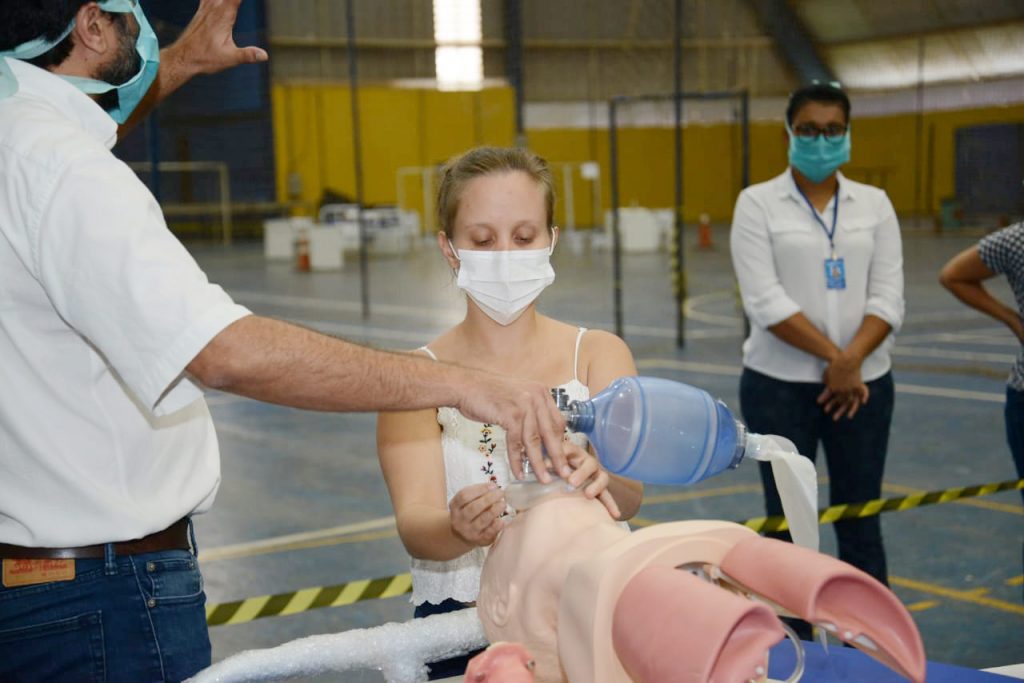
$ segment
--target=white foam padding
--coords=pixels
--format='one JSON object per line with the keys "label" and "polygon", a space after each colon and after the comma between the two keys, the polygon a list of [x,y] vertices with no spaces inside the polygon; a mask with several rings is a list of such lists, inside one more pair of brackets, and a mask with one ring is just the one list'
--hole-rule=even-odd
{"label": "white foam padding", "polygon": [[366,629],[356,629],[334,634],[315,635],[291,641],[273,648],[241,652],[211,666],[189,679],[189,683],[219,683],[273,681],[298,676],[311,676],[334,672],[378,669],[389,683],[417,683],[428,680],[426,662],[437,661],[485,647],[488,643],[475,607],[452,613],[435,615],[402,623],[390,623]]}

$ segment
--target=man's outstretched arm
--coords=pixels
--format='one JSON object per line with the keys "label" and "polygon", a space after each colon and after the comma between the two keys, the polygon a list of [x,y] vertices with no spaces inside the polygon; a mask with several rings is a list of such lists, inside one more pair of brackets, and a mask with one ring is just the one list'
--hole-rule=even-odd
{"label": "man's outstretched arm", "polygon": [[241,64],[262,62],[268,59],[266,51],[256,46],[238,47],[234,42],[233,31],[241,0],[201,0],[196,13],[179,38],[172,44],[161,50],[158,75],[145,97],[125,123],[118,128],[118,136],[120,140],[162,101],[196,75],[216,73]]}
{"label": "man's outstretched arm", "polygon": [[469,418],[482,422],[499,424],[506,429],[510,466],[517,475],[522,467],[516,454],[525,452],[539,477],[546,477],[543,446],[556,469],[565,478],[570,474],[563,446],[564,421],[551,398],[549,388],[541,384],[467,369],[407,354],[375,350],[280,321],[253,315],[240,319],[221,331],[188,365],[186,371],[207,386],[264,401],[305,409],[342,412],[359,411],[409,410],[452,405]]}

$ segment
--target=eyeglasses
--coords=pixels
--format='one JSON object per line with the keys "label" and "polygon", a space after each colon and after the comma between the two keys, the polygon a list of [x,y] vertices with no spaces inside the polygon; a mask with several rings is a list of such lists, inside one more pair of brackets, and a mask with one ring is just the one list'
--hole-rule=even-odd
{"label": "eyeglasses", "polygon": [[797,137],[808,140],[816,140],[820,136],[824,136],[827,141],[839,141],[846,133],[849,127],[838,124],[830,124],[823,129],[809,123],[805,123],[797,126],[792,131]]}

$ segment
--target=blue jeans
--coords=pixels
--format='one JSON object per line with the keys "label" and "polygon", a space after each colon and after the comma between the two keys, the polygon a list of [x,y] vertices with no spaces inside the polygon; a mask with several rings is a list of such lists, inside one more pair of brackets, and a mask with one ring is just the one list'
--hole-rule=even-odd
{"label": "blue jeans", "polygon": [[[1004,412],[1006,433],[1008,442],[1015,465],[1018,478],[1024,480],[1024,393],[1007,386]],[[1024,488],[1020,492],[1024,500]]]}
{"label": "blue jeans", "polygon": [[63,682],[85,683],[92,681],[120,682],[181,681],[211,664],[211,650],[205,616],[205,596],[198,564],[192,551],[172,550],[116,558],[109,544],[106,559],[75,559],[76,576],[73,580],[10,588],[0,586],[0,680],[6,683]]}
{"label": "blue jeans", "polygon": [[[743,417],[749,429],[755,433],[780,435],[792,440],[801,454],[815,461],[819,442],[823,445],[829,475],[830,505],[880,499],[882,482],[894,401],[894,388],[891,372],[867,384],[871,396],[854,418],[835,421],[816,402],[816,398],[824,388],[824,384],[780,381],[745,367],[740,380],[740,400]],[[859,568],[887,585],[887,569],[879,516],[840,521],[834,524],[840,559]],[[783,515],[781,504],[771,470],[767,463],[758,463],[765,492],[767,515]],[[791,541],[788,532],[769,534]]]}
{"label": "blue jeans", "polygon": [[[443,679],[456,676],[460,677],[464,674],[469,660],[483,650],[478,650],[464,655],[460,655],[440,661],[428,663],[429,680]],[[458,611],[471,606],[450,598],[438,604],[426,602],[416,606],[414,612],[414,618],[422,618],[436,614],[443,614]]]}

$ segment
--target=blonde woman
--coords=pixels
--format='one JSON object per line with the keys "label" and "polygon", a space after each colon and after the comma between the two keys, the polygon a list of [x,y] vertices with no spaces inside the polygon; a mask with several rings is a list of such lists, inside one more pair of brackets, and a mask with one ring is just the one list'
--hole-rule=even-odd
{"label": "blonde woman", "polygon": [[[484,147],[472,150],[445,165],[438,194],[438,248],[467,296],[466,319],[415,352],[436,360],[540,382],[565,390],[570,399],[586,399],[618,377],[637,374],[633,358],[625,343],[613,334],[571,326],[536,312],[536,298],[555,279],[549,256],[557,246],[558,229],[553,224],[554,195],[550,169],[542,159],[526,150]],[[503,491],[510,479],[508,458],[522,455],[506,453],[503,429],[470,420],[452,408],[408,412],[379,414],[377,439],[380,462],[396,514],[399,535],[412,558],[413,600],[417,617],[459,609],[475,602],[485,553],[502,528],[506,507]],[[573,434],[568,457],[575,470],[567,482],[602,501],[614,517],[627,520],[637,512],[642,498],[642,484],[607,474],[587,447],[586,438]],[[460,674],[467,657],[431,665],[431,679]]]}

